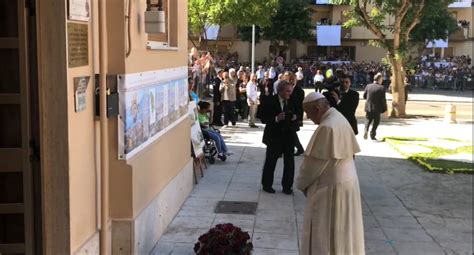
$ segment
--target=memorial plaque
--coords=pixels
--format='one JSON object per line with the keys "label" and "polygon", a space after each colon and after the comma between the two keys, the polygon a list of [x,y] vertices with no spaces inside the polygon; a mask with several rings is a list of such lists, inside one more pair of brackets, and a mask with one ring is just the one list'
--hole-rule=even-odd
{"label": "memorial plaque", "polygon": [[72,20],[83,21],[88,21],[90,17],[90,0],[69,0],[68,3],[68,19]]}
{"label": "memorial plaque", "polygon": [[83,24],[71,23],[67,23],[68,41],[68,64],[69,68],[74,67],[84,66],[88,65],[88,60],[89,56],[88,49],[88,24]]}
{"label": "memorial plaque", "polygon": [[82,77],[75,77],[74,80],[75,101],[75,112],[79,112],[84,110],[86,109],[87,101],[86,93],[90,77],[89,76],[86,76]]}

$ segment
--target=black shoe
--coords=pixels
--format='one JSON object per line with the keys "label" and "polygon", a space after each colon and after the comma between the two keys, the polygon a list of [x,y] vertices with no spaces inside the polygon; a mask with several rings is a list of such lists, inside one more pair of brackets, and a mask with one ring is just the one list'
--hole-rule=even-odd
{"label": "black shoe", "polygon": [[227,158],[226,155],[222,154],[219,154],[217,157],[222,161],[226,161]]}
{"label": "black shoe", "polygon": [[377,140],[375,136],[370,138],[372,139],[370,140],[375,140],[373,141]]}
{"label": "black shoe", "polygon": [[256,125],[251,125],[248,127],[253,128],[260,128]]}
{"label": "black shoe", "polygon": [[275,194],[275,190],[271,187],[264,187],[262,188],[265,192],[273,194],[274,192]]}
{"label": "black shoe", "polygon": [[283,189],[283,193],[288,195],[292,195],[293,193],[292,189]]}

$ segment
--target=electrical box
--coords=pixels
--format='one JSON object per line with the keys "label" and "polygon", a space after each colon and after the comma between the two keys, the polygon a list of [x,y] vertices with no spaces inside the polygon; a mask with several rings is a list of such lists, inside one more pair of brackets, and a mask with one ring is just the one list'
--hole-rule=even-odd
{"label": "electrical box", "polygon": [[160,11],[156,10],[158,11],[146,11],[145,14],[145,32],[151,34],[166,33],[166,29],[165,12],[161,10]]}
{"label": "electrical box", "polygon": [[[107,108],[107,118],[116,117],[119,115],[119,95],[117,91],[117,77],[114,75],[107,75],[107,98],[106,102]],[[99,76],[97,73],[95,76],[95,116],[100,118],[100,105],[101,107],[100,97]]]}

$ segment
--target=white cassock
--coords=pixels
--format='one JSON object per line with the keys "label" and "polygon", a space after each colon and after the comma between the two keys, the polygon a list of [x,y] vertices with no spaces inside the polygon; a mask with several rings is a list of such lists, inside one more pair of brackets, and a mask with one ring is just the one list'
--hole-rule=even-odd
{"label": "white cassock", "polygon": [[299,175],[296,181],[296,187],[302,191],[306,190],[306,199],[304,211],[304,225],[300,255],[318,255],[335,254],[340,255],[365,254],[363,224],[359,183],[353,158],[354,153],[361,152],[351,127],[343,115],[331,107],[322,117],[322,121],[314,133],[304,154],[304,158]]}

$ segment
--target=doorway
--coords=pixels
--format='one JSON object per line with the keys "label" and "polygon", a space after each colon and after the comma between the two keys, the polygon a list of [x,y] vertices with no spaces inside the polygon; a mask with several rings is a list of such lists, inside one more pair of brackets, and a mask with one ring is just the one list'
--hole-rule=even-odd
{"label": "doorway", "polygon": [[41,182],[40,178],[41,174],[39,154],[39,122],[38,91],[36,53],[35,11],[33,5],[34,1],[18,0],[0,1],[0,59],[2,63],[0,70],[0,254],[41,254]]}

